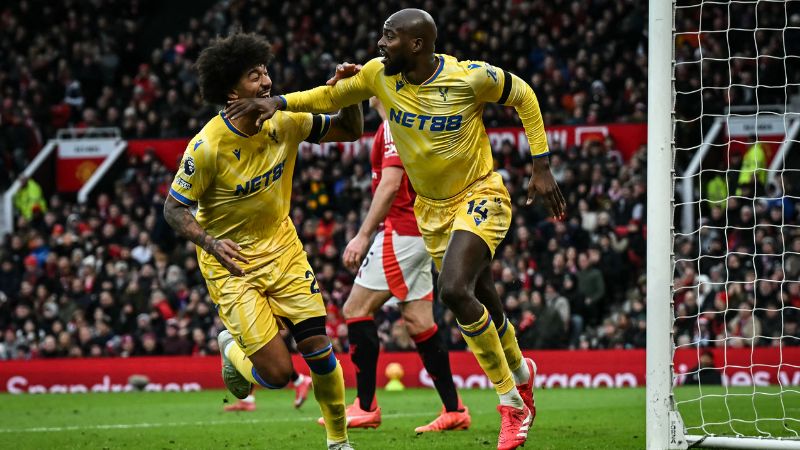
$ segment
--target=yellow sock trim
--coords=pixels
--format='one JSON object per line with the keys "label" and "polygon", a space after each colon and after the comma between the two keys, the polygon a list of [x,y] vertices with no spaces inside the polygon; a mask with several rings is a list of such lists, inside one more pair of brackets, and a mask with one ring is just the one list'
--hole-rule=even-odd
{"label": "yellow sock trim", "polygon": [[342,442],[347,440],[346,420],[345,409],[345,393],[343,371],[341,365],[337,359],[335,370],[324,375],[320,375],[312,371],[311,374],[314,392],[315,397],[319,405],[325,424],[327,439],[334,442]]}
{"label": "yellow sock trim", "polygon": [[465,325],[459,323],[459,327],[466,342],[486,374],[494,385],[498,394],[505,394],[515,388],[514,380],[506,359],[497,330],[492,324],[488,311],[484,308],[481,318],[474,323]]}

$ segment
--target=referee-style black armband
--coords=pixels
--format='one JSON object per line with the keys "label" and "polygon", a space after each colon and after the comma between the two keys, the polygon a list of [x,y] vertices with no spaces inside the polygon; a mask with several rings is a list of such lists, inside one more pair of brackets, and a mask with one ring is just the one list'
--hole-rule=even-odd
{"label": "referee-style black armband", "polygon": [[312,124],[310,132],[308,136],[305,141],[312,143],[318,144],[322,138],[326,135],[330,128],[331,120],[329,115],[313,115]]}
{"label": "referee-style black armband", "polygon": [[503,105],[506,103],[510,94],[512,85],[512,75],[507,71],[503,69],[504,79],[504,83],[502,92],[500,98],[497,103]]}

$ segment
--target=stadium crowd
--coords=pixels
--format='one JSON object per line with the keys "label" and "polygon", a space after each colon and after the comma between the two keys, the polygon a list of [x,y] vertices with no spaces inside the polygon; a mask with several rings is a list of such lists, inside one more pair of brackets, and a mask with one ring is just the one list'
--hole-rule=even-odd
{"label": "stadium crowd", "polygon": [[[63,126],[119,126],[126,138],[189,137],[216,111],[201,103],[191,63],[213,36],[240,29],[262,33],[271,39],[276,57],[270,68],[277,90],[287,92],[323,83],[338,61],[363,61],[374,55],[383,19],[353,0],[312,2],[236,1],[215,3],[202,17],[190,18],[184,30],[163,36],[160,47],[151,50],[138,45],[152,1],[124,3],[101,0],[90,2],[18,2],[0,9],[0,185],[13,179],[46,139]],[[0,249],[0,359],[38,357],[216,353],[216,333],[222,328],[197,267],[193,244],[176,239],[160,212],[172,175],[151,152],[139,159],[132,156],[113,186],[83,206],[56,194],[18,214],[15,229]],[[642,348],[645,343],[645,149],[624,162],[611,139],[566,149],[554,142],[551,166],[569,205],[566,222],[548,220],[542,209],[524,207],[529,158],[506,143],[494,149],[496,167],[503,176],[514,203],[514,222],[492,265],[497,287],[523,348]],[[439,24],[439,50],[463,58],[482,59],[511,70],[532,84],[538,95],[547,124],[642,121],[645,113],[646,13],[638,2],[625,0],[500,2],[452,1],[423,3]],[[369,203],[370,171],[366,148],[359,153],[303,152],[296,170],[292,215],[328,305],[328,331],[340,351],[349,347],[341,309],[354,276],[341,265],[340,253],[357,229]],[[718,314],[719,301],[738,304],[768,298],[780,305],[785,292],[799,307],[798,283],[770,283],[781,270],[774,257],[739,258],[740,276],[759,278],[758,291],[728,292],[702,280],[720,280],[720,252],[726,248],[723,236],[680,243],[676,287],[688,287],[675,301],[685,320],[676,324],[678,340],[692,339],[705,318],[713,333],[747,337],[748,323],[775,330],[775,317],[762,310],[748,318],[745,308]],[[762,254],[790,248],[800,252],[800,236],[774,228],[774,206],[757,204],[755,209],[735,200],[709,214],[765,224],[750,242],[742,231],[734,245]],[[378,316],[381,340],[387,350],[407,350],[413,346],[394,308],[384,308]],[[450,349],[466,348],[451,313],[436,302],[436,316]],[[514,110],[490,106],[485,113],[487,126],[518,124]],[[797,319],[783,323],[782,335],[797,334]],[[380,2],[377,10],[392,11],[408,2]],[[376,114],[368,112],[368,127],[376,124]]]}
{"label": "stadium crowd", "polygon": [[[176,31],[176,18],[164,27],[163,36],[148,26],[148,17],[156,13],[159,2],[148,0],[119,3],[111,0],[54,2],[25,0],[0,5],[0,175],[0,188],[15,177],[46,140],[62,127],[118,126],[126,139],[185,137],[195,134],[216,109],[202,103],[192,66],[200,51],[216,36],[239,30],[259,32],[272,42],[275,59],[270,68],[277,94],[323,84],[339,61],[363,62],[377,55],[377,44],[385,17],[373,11],[393,11],[410,5],[403,1],[385,1],[366,9],[358,0],[285,2],[275,0],[225,1],[213,2],[202,16],[185,17],[186,26]],[[596,0],[589,2],[558,0],[467,2],[421,2],[439,24],[439,50],[463,59],[485,60],[512,71],[531,84],[537,92],[546,124],[599,123],[645,120],[646,64],[645,9],[633,0]],[[485,114],[487,126],[520,124],[514,111],[490,104]],[[160,39],[160,45],[145,45],[144,39]],[[378,116],[372,113],[368,126],[375,128]]]}
{"label": "stadium crowd", "polygon": [[[217,352],[215,336],[221,326],[199,273],[193,244],[176,239],[162,216],[162,204],[173,176],[151,152],[140,159],[131,156],[110,193],[101,193],[91,205],[79,205],[52,195],[46,204],[17,215],[15,232],[5,241],[0,262],[0,329],[5,330],[0,348],[0,358],[161,354],[205,354]],[[508,142],[496,152],[496,162],[514,199],[515,225],[500,249],[493,266],[498,288],[524,348],[623,348],[644,346],[643,262],[644,258],[643,214],[644,210],[643,152],[624,165],[600,141],[582,147],[556,151],[551,164],[569,202],[569,221],[550,221],[540,208],[525,208],[525,163]],[[300,154],[291,216],[305,245],[328,306],[328,332],[342,350],[349,346],[340,309],[352,285],[353,275],[342,266],[340,252],[356,231],[369,203],[370,176],[366,150],[354,157],[334,150],[326,154],[307,151]],[[413,345],[393,308],[386,308],[379,314],[380,332],[386,349],[407,350]],[[451,314],[437,305],[437,317],[451,348],[465,347]]]}
{"label": "stadium crowd", "polygon": [[[680,346],[703,346],[800,345],[800,280],[800,221],[798,195],[800,184],[793,172],[778,173],[771,183],[766,169],[768,155],[776,150],[783,137],[753,135],[734,139],[719,138],[702,166],[705,173],[695,178],[703,199],[699,204],[683,205],[698,211],[697,228],[675,236],[675,341]],[[679,1],[676,11],[675,74],[675,125],[676,165],[685,167],[715,119],[724,115],[729,107],[740,115],[752,114],[760,108],[770,114],[786,112],[799,93],[798,57],[800,53],[800,5],[789,2],[706,4]],[[794,161],[789,154],[783,163]]]}

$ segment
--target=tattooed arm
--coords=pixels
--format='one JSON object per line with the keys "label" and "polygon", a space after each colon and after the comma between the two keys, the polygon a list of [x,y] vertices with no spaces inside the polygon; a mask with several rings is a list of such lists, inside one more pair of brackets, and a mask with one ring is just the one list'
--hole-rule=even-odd
{"label": "tattooed arm", "polygon": [[233,261],[238,260],[244,263],[249,263],[239,252],[241,247],[229,239],[223,239],[219,240],[207,233],[199,224],[186,205],[179,202],[171,195],[167,195],[164,207],[164,217],[168,224],[181,236],[191,241],[208,253],[212,255],[234,276],[243,276],[246,272]]}

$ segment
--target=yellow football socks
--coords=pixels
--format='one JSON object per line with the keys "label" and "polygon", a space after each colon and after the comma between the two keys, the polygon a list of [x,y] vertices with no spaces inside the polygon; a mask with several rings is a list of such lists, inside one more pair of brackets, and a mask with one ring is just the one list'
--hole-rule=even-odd
{"label": "yellow football socks", "polygon": [[482,317],[473,324],[458,324],[466,342],[486,374],[494,385],[498,394],[506,394],[515,389],[515,382],[505,356],[497,330],[492,324],[488,311],[484,307]]}
{"label": "yellow football socks", "polygon": [[240,347],[233,342],[228,345],[226,349],[222,349],[228,358],[240,374],[251,383],[256,384],[261,384],[255,378],[253,374],[253,364]]}
{"label": "yellow football socks", "polygon": [[[501,343],[509,368],[513,372],[518,371],[523,362],[523,357],[516,338],[515,328],[506,317],[504,318],[504,322],[502,326],[498,328],[498,333]],[[515,380],[516,384],[522,384],[528,380]]]}
{"label": "yellow football socks", "polygon": [[345,406],[345,395],[343,371],[337,359],[336,364],[333,370],[325,374],[316,373],[312,368],[311,374],[314,392],[315,397],[319,405],[324,421],[328,442],[343,442],[347,441]]}

